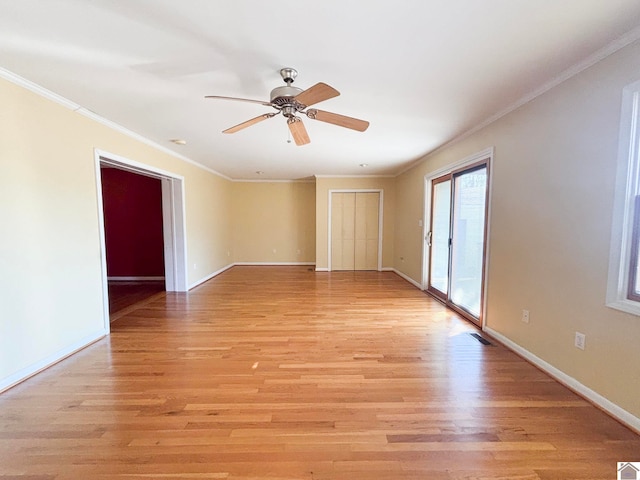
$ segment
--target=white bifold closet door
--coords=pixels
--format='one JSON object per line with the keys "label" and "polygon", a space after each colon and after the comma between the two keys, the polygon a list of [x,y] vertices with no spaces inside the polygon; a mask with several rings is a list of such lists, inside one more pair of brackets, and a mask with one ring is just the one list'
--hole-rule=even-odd
{"label": "white bifold closet door", "polygon": [[379,208],[380,196],[379,192],[332,192],[331,225],[331,270],[378,270],[379,229]]}

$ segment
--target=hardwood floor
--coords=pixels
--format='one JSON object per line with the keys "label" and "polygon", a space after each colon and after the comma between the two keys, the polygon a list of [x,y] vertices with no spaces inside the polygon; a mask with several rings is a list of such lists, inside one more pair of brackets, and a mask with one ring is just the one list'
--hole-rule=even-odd
{"label": "hardwood floor", "polygon": [[391,272],[316,273],[305,267],[235,267],[187,294],[162,294],[113,323],[111,336],[0,395],[0,478],[30,480],[124,479],[417,480],[507,479],[514,480],[616,479],[616,461],[640,461],[640,437],[498,344],[486,347],[470,334],[478,330]]}
{"label": "hardwood floor", "polygon": [[150,299],[159,293],[165,291],[165,286],[164,279],[160,281],[112,281],[108,282],[109,310],[112,321],[120,317],[125,310],[129,311],[142,302]]}

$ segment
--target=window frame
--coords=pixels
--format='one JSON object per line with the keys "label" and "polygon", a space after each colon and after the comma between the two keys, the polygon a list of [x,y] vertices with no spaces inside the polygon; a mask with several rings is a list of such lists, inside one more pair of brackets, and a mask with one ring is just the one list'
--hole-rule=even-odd
{"label": "window frame", "polygon": [[640,296],[636,293],[634,288],[637,271],[638,251],[638,242],[640,236],[640,80],[623,88],[614,204],[611,239],[609,269],[606,304],[609,307],[640,316]]}

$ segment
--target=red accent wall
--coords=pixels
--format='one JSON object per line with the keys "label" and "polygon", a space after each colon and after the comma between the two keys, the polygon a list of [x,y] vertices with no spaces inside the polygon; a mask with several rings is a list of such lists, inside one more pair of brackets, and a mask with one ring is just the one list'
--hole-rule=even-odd
{"label": "red accent wall", "polygon": [[109,167],[101,167],[107,262],[107,275],[111,277],[134,276],[164,276],[164,252],[163,241],[161,180]]}

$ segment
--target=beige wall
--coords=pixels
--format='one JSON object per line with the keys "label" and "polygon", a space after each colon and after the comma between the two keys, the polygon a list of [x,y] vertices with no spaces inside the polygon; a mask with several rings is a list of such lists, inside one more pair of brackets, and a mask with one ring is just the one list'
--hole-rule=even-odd
{"label": "beige wall", "polygon": [[3,174],[0,179],[0,293],[0,387],[19,379],[35,367],[42,366],[105,332],[94,148],[183,176],[185,180],[188,282],[192,284],[227,265],[229,261],[226,252],[232,248],[229,234],[231,182],[131,138],[5,80],[0,80],[0,166]]}
{"label": "beige wall", "polygon": [[[495,147],[493,164],[487,313],[486,325],[635,416],[640,418],[640,318],[605,307],[605,303],[622,88],[639,77],[640,43],[635,43],[600,62],[473,135],[428,157],[420,164],[397,179],[395,266],[419,282],[422,242],[415,221],[422,216],[424,175],[491,146]],[[586,333],[586,348],[583,352],[573,346],[575,331]],[[520,322],[522,309],[531,310],[530,324]]]}
{"label": "beige wall", "polygon": [[329,190],[349,190],[378,189],[383,191],[383,211],[382,268],[393,268],[394,233],[395,187],[395,182],[394,178],[370,177],[317,177],[316,183],[316,269],[324,270],[328,268],[328,218]]}
{"label": "beige wall", "polygon": [[315,263],[315,182],[234,182],[232,188],[233,195],[232,210],[233,260],[237,263],[251,262],[262,263]]}

